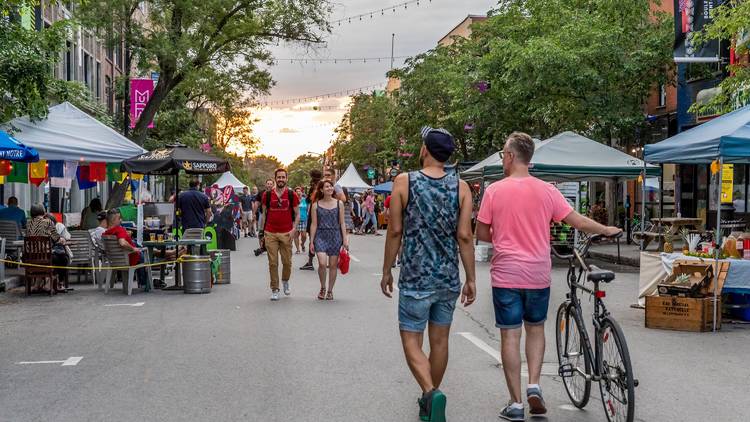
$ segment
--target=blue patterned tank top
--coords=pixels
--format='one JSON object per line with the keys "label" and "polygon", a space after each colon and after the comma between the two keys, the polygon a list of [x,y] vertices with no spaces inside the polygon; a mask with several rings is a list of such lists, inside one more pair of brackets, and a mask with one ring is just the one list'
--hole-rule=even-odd
{"label": "blue patterned tank top", "polygon": [[399,289],[406,294],[415,295],[428,294],[440,290],[460,291],[460,282],[458,263],[458,252],[457,231],[459,210],[458,177],[455,172],[451,172],[440,178],[432,178],[419,171],[409,173],[409,196],[404,215],[404,233],[399,282]]}

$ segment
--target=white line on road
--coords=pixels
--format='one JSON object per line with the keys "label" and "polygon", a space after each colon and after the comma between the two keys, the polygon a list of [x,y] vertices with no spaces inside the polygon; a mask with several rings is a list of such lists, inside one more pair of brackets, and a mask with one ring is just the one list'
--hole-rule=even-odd
{"label": "white line on road", "polygon": [[18,362],[16,363],[22,365],[39,364],[61,364],[61,366],[76,366],[84,357],[69,357],[68,359],[64,360],[37,361],[30,361]]}
{"label": "white line on road", "polygon": [[357,263],[358,263],[362,262],[358,258],[351,254],[349,255],[351,260]]}
{"label": "white line on road", "polygon": [[144,302],[136,302],[138,303],[126,304],[107,304],[103,306],[107,307],[126,306],[136,307],[140,307],[144,305],[146,303]]}
{"label": "white line on road", "polygon": [[500,355],[498,350],[493,348],[470,332],[460,332],[455,334],[462,336],[471,342],[480,349],[484,351],[492,357],[499,363],[502,364]]}
{"label": "white line on road", "polygon": [[[498,350],[489,345],[471,332],[459,332],[455,335],[460,335],[468,340],[480,349],[487,353],[501,365],[502,365],[501,355]],[[543,364],[541,375],[546,376],[557,376],[557,364]],[[526,365],[522,365],[521,374],[524,377],[528,377],[528,369]]]}

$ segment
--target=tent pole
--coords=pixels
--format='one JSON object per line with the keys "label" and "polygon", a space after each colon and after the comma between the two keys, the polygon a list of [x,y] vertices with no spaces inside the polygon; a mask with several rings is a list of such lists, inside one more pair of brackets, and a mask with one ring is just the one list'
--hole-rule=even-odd
{"label": "tent pole", "polygon": [[720,253],[722,245],[721,240],[722,236],[721,225],[722,188],[723,186],[723,157],[718,157],[719,167],[717,181],[717,208],[716,241],[716,246],[714,251],[715,257],[714,285],[713,300],[713,332],[717,332],[717,326],[718,308],[717,304],[720,269]]}
{"label": "tent pole", "polygon": [[641,233],[640,250],[643,251],[645,250],[645,236],[646,204],[646,185],[647,169],[647,165],[644,155],[643,166],[642,178],[642,182],[641,215]]}
{"label": "tent pole", "polygon": [[659,201],[660,207],[659,217],[662,218],[664,217],[664,164],[660,164],[659,190]]}

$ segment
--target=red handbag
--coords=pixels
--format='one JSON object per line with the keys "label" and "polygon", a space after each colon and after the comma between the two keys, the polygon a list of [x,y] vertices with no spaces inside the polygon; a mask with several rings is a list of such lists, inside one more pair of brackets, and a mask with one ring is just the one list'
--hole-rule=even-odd
{"label": "red handbag", "polygon": [[338,264],[338,268],[343,276],[349,272],[350,262],[351,259],[348,250],[344,248],[341,248]]}

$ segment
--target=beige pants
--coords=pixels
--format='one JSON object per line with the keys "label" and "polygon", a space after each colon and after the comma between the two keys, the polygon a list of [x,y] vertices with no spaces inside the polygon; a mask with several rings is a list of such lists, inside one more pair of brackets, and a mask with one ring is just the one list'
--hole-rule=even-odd
{"label": "beige pants", "polygon": [[265,232],[265,246],[267,250],[269,263],[270,281],[271,290],[279,290],[279,277],[278,273],[279,259],[279,254],[281,255],[282,267],[282,281],[288,281],[291,275],[292,257],[292,241],[290,233],[275,233]]}

